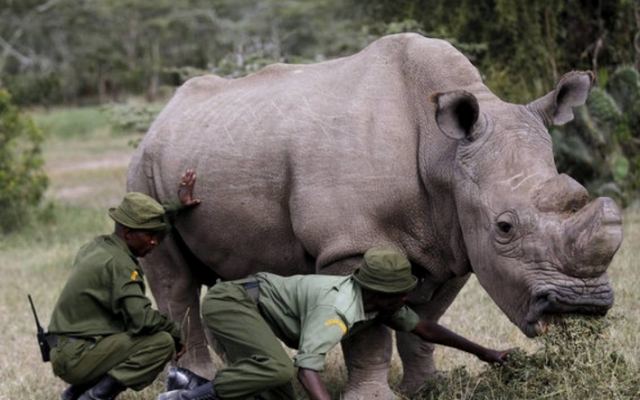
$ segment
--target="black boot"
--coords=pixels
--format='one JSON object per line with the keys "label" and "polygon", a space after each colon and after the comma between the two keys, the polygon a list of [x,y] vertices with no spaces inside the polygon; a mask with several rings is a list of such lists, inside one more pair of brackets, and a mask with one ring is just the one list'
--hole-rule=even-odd
{"label": "black boot", "polygon": [[109,375],[104,375],[95,385],[80,396],[78,400],[111,400],[115,399],[117,395],[126,390],[126,386],[121,383]]}
{"label": "black boot", "polygon": [[87,390],[93,386],[92,384],[74,385],[71,385],[64,390],[61,395],[61,400],[76,400]]}
{"label": "black boot", "polygon": [[175,367],[171,367],[167,373],[166,386],[166,390],[167,392],[180,389],[194,389],[199,386],[203,385],[209,381],[208,379],[204,378],[185,368]]}
{"label": "black boot", "polygon": [[220,400],[215,391],[212,382],[205,383],[207,384],[199,386],[194,389],[190,390],[181,389],[168,392],[160,394],[157,398],[157,400]]}

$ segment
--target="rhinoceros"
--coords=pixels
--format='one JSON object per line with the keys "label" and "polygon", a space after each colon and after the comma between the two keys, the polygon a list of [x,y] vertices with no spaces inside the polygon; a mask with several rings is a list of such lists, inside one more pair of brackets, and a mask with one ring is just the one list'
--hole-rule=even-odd
{"label": "rhinoceros", "polygon": [[[212,370],[199,317],[199,289],[205,286],[264,270],[280,274],[349,274],[361,262],[363,253],[372,246],[389,245],[404,249],[420,282],[408,301],[423,318],[438,320],[473,272],[498,307],[528,337],[541,333],[552,314],[604,313],[613,305],[613,293],[606,271],[622,240],[621,211],[610,197],[591,199],[582,185],[556,169],[548,127],[572,121],[574,107],[584,104],[594,80],[592,72],[566,73],[550,93],[524,106],[503,101],[486,88],[476,67],[448,42],[412,34],[399,34],[380,38],[355,55],[309,65],[274,64],[246,77],[229,80],[211,75],[193,78],[180,87],[147,132],[133,156],[128,172],[128,190],[146,192],[161,201],[172,201],[182,172],[190,166],[198,172],[197,194],[203,204],[177,219],[174,233],[143,262],[159,308],[184,324],[189,343],[188,365],[211,376]],[[342,344],[349,373],[344,398],[391,395],[386,381],[391,347],[390,333],[383,327],[375,327]],[[404,369],[401,389],[411,394],[434,369],[431,345],[421,343],[410,334],[399,333],[396,340]]]}

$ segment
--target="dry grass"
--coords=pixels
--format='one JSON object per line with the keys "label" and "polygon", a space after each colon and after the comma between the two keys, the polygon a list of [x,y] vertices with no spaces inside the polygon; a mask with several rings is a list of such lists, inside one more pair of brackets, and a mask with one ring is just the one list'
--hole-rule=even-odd
{"label": "dry grass", "polygon": [[[107,130],[97,127],[89,136],[63,135],[50,138],[45,147],[46,166],[52,181],[47,197],[56,201],[53,213],[54,222],[0,239],[0,268],[4,278],[0,282],[0,320],[4,334],[0,346],[0,400],[28,399],[41,400],[57,398],[65,385],[53,376],[49,364],[41,363],[35,340],[35,331],[26,296],[30,292],[36,303],[41,318],[46,324],[56,298],[68,275],[72,259],[80,245],[95,235],[110,232],[112,225],[105,212],[106,207],[116,204],[124,192],[126,161],[133,149],[127,145],[129,138],[121,136],[112,137]],[[623,355],[633,368],[637,368],[640,357],[640,335],[636,334],[640,323],[640,273],[637,268],[640,251],[640,210],[625,213],[625,240],[610,269],[610,275],[616,291],[616,304],[611,314],[618,316],[606,332],[606,350],[614,350]],[[479,286],[476,280],[472,279],[443,318],[443,324],[483,344],[494,347],[519,347],[531,354],[539,349],[540,344],[523,336],[502,314]],[[435,352],[439,368],[449,371],[466,364],[472,378],[485,367],[474,358],[461,352],[439,347]],[[330,369],[324,374],[331,387],[338,388],[343,385],[346,373],[337,348],[330,355]],[[161,391],[162,385],[158,382],[138,394],[128,390],[121,398],[125,400],[152,400]],[[401,372],[396,356],[390,378],[393,384],[398,383]]]}

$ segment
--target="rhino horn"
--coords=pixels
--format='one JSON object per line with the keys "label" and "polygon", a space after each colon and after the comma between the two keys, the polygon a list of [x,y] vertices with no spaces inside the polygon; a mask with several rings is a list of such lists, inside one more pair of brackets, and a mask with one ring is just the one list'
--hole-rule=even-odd
{"label": "rhino horn", "polygon": [[480,111],[478,101],[474,95],[465,91],[450,91],[452,92],[437,93],[432,96],[432,100],[436,105],[436,121],[439,128],[447,137],[458,140],[463,139],[473,140],[474,127],[478,119]]}
{"label": "rhino horn", "polygon": [[583,208],[589,202],[589,195],[586,189],[582,185],[566,174],[558,174],[542,184],[535,194],[534,202],[538,210],[544,212],[566,212],[571,211],[575,212]]}
{"label": "rhino horn", "polygon": [[590,71],[575,71],[565,74],[559,81],[554,90],[542,97],[528,104],[527,108],[540,116],[547,127],[566,124],[574,119],[573,108],[583,105],[586,101],[595,80],[594,74]]}

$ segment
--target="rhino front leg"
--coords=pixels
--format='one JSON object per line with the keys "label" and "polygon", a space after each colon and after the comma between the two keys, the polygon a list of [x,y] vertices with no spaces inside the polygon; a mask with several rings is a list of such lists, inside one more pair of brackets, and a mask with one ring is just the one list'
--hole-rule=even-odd
{"label": "rhino front leg", "polygon": [[[403,378],[399,388],[402,393],[409,396],[414,395],[420,388],[428,377],[432,376],[436,371],[433,355],[434,345],[430,343],[425,342],[413,334],[404,332],[398,332],[396,336],[397,343],[397,347],[403,366]],[[425,304],[411,306],[422,318],[437,321],[451,304],[468,279],[470,275],[454,278],[446,282],[435,291],[431,300]]]}
{"label": "rhino front leg", "polygon": [[346,400],[395,399],[396,397],[388,385],[388,374],[391,357],[391,337],[390,330],[382,325],[373,325],[351,338],[345,339],[342,343],[342,347],[349,377],[342,399]]}
{"label": "rhino front leg", "polygon": [[180,365],[206,377],[213,378],[216,372],[209,355],[205,333],[200,318],[199,299],[201,284],[193,275],[176,241],[174,234],[169,234],[156,249],[143,259],[142,265],[151,290],[157,303],[158,309],[173,320],[181,324],[183,339],[187,346],[187,352],[179,361]]}

